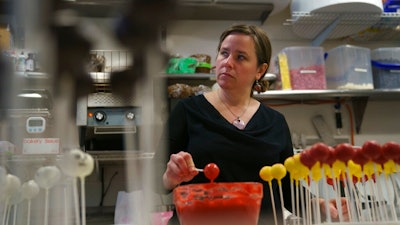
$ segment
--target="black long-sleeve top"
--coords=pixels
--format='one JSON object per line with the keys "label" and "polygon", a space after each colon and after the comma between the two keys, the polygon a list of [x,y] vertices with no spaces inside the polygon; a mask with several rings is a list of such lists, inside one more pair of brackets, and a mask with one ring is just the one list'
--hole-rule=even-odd
{"label": "black long-sleeve top", "polygon": [[[169,118],[169,154],[176,153],[180,151],[187,151],[192,155],[194,162],[197,168],[202,168],[208,163],[213,162],[217,164],[220,169],[220,173],[215,182],[240,182],[253,181],[263,183],[264,189],[263,191],[264,195],[262,202],[261,212],[269,214],[272,212],[272,208],[269,187],[268,183],[262,180],[259,176],[260,169],[264,166],[271,166],[276,163],[284,163],[285,159],[293,155],[293,150],[290,133],[287,123],[283,115],[277,111],[261,104],[254,115],[247,124],[244,130],[239,130],[223,117],[206,99],[203,95],[196,96],[184,99],[178,102],[172,111]],[[282,188],[284,196],[284,201],[286,209],[291,209],[291,198],[289,174],[282,181]],[[273,182],[274,197],[277,211],[281,210],[278,187],[276,182]],[[194,178],[190,183],[202,183],[209,182],[202,173]]]}

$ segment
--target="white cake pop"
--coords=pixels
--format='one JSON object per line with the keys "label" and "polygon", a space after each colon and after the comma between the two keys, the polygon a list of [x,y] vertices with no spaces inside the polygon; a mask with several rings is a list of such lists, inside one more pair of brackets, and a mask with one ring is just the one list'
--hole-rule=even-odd
{"label": "white cake pop", "polygon": [[21,189],[21,194],[24,200],[25,199],[30,200],[37,196],[39,193],[40,189],[38,184],[33,180],[30,180],[22,184]]}
{"label": "white cake pop", "polygon": [[59,181],[61,177],[61,173],[59,169],[55,166],[45,166],[40,168],[36,171],[36,173],[34,179],[38,186],[44,189],[45,189],[45,193],[44,220],[44,225],[48,225],[49,198],[49,189],[56,185]]}
{"label": "white cake pop", "polygon": [[94,161],[92,156],[78,149],[73,149],[65,153],[65,154],[60,164],[60,166],[62,170],[66,175],[74,177],[83,177],[87,176],[91,174],[94,168]]}
{"label": "white cake pop", "polygon": [[20,188],[21,184],[20,179],[16,176],[11,174],[7,174],[6,176],[5,183],[4,187],[1,193],[3,199],[4,198],[8,198],[14,194]]}
{"label": "white cake pop", "polygon": [[7,174],[6,176],[6,180],[4,188],[1,193],[1,199],[5,198],[5,206],[4,204],[5,209],[3,213],[3,224],[7,224],[9,216],[8,210],[11,197],[15,195],[16,191],[17,193],[21,185],[20,179],[16,176],[11,174]]}
{"label": "white cake pop", "polygon": [[9,203],[10,205],[14,205],[18,204],[24,200],[21,192],[21,188],[19,188],[14,191],[14,193],[10,196]]}
{"label": "white cake pop", "polygon": [[33,180],[30,180],[22,184],[21,189],[21,194],[22,198],[27,200],[28,204],[27,215],[27,225],[31,225],[30,224],[31,215],[30,217],[31,211],[31,200],[39,194],[40,188],[38,184]]}
{"label": "white cake pop", "polygon": [[55,166],[46,166],[38,169],[35,175],[34,179],[35,181],[41,188],[48,189],[52,187],[57,184],[58,181],[60,180],[61,176],[60,170]]}

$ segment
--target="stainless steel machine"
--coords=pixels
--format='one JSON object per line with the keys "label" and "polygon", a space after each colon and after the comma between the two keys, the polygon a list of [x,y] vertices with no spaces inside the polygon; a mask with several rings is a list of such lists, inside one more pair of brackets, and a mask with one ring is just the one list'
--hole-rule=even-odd
{"label": "stainless steel machine", "polygon": [[141,121],[141,107],[133,90],[131,97],[126,97],[113,93],[111,86],[111,78],[115,72],[128,69],[130,66],[132,56],[128,51],[98,50],[92,50],[89,65],[90,74],[93,81],[93,87],[90,94],[86,97],[79,99],[77,106],[77,125],[79,126],[80,140],[81,147],[87,151],[114,151],[139,150],[139,136]]}

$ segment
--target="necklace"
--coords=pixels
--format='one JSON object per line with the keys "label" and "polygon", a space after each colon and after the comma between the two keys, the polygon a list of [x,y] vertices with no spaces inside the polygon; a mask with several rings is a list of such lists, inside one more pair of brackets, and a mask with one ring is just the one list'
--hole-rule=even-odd
{"label": "necklace", "polygon": [[244,115],[248,108],[250,103],[250,99],[246,107],[243,111],[239,116],[232,112],[228,105],[223,102],[221,97],[218,91],[217,90],[217,94],[220,101],[233,116],[237,118],[234,120],[233,120],[232,124],[239,129],[242,130],[245,128],[245,124],[243,120],[239,118],[242,117]]}

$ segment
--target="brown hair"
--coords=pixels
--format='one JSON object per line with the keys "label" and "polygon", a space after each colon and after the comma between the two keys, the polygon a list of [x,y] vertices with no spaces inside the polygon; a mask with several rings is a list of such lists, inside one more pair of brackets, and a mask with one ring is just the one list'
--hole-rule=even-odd
{"label": "brown hair", "polygon": [[[271,58],[272,50],[271,44],[269,38],[265,32],[260,27],[253,25],[238,24],[240,25],[234,25],[230,27],[223,32],[220,37],[218,46],[217,51],[219,52],[222,43],[228,35],[234,33],[238,33],[248,35],[252,37],[254,41],[255,45],[255,49],[258,62],[257,63],[258,67],[264,63],[267,63],[269,68]],[[253,89],[257,85],[261,85],[261,92],[267,91],[268,85],[261,79],[266,75],[267,69],[261,77],[259,81],[255,81],[253,85]]]}

